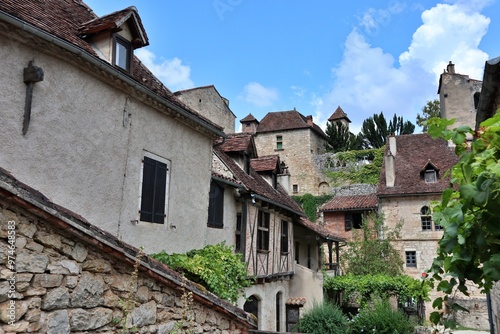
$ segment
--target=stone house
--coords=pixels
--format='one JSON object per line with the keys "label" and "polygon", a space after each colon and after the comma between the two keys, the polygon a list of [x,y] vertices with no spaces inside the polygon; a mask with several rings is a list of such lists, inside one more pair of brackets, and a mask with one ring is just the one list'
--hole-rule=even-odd
{"label": "stone house", "polygon": [[328,119],[329,122],[340,122],[344,125],[348,127],[351,122],[347,115],[339,105],[336,110],[333,113]]}
{"label": "stone house", "polygon": [[285,162],[289,169],[290,176],[290,185],[287,191],[294,195],[302,195],[308,193],[315,195],[329,193],[329,186],[323,173],[314,167],[313,158],[325,152],[326,136],[322,129],[314,123],[312,116],[305,116],[295,109],[287,111],[269,112],[259,123],[251,114],[241,120],[243,132],[254,134],[257,151],[260,156],[264,156],[278,154],[281,160]]}
{"label": "stone house", "polygon": [[259,330],[278,331],[290,330],[298,320],[300,307],[309,308],[316,302],[321,302],[323,299],[320,245],[324,242],[329,242],[338,248],[338,243],[343,240],[319,226],[308,221],[299,205],[288,195],[283,184],[287,184],[289,176],[277,155],[257,157],[253,135],[248,133],[229,134],[226,140],[216,142],[214,150],[209,219],[208,225],[218,233],[225,235],[225,240],[239,252],[243,254],[250,276],[255,278],[255,284],[244,292],[246,297],[239,298],[238,305],[257,317]]}
{"label": "stone house", "polygon": [[[0,218],[2,222],[0,232],[0,333],[113,333],[138,331],[142,333],[169,333],[174,330],[184,329],[208,333],[249,333],[256,329],[256,322],[244,311],[206,291],[155,260],[141,253],[139,249],[125,243],[112,234],[97,227],[77,214],[52,202],[41,193],[17,180],[4,169],[0,169]],[[15,257],[14,263],[7,261]]]}
{"label": "stone house", "polygon": [[203,116],[211,120],[223,128],[224,133],[235,133],[235,121],[236,117],[229,107],[229,100],[221,96],[213,84],[208,86],[198,87],[175,92],[174,95],[183,102],[192,108],[196,110]]}
{"label": "stone house", "polygon": [[[430,268],[437,251],[438,242],[443,234],[443,228],[435,223],[432,218],[432,201],[441,201],[441,195],[450,185],[450,176],[445,173],[457,163],[458,159],[453,149],[444,139],[433,139],[427,134],[414,134],[410,135],[390,136],[387,143],[377,194],[379,202],[379,212],[384,215],[384,222],[387,227],[394,228],[398,223],[402,223],[401,238],[394,242],[395,248],[399,251],[404,262],[404,274],[417,278],[422,278],[422,274]],[[471,297],[467,298],[460,296],[456,297],[463,300],[465,305],[473,305],[467,324],[470,328],[487,328],[487,321],[485,296],[472,289]],[[432,302],[426,302],[426,314],[429,315],[432,309]],[[432,300],[439,296],[438,291],[432,290],[430,296]],[[460,323],[465,325],[465,319]]]}
{"label": "stone house", "polygon": [[[183,252],[218,242],[209,238],[206,226],[210,183],[213,140],[225,136],[222,128],[182,102],[149,71],[133,54],[135,49],[148,45],[149,41],[136,8],[132,7],[100,17],[96,16],[86,4],[79,0],[72,1],[56,0],[47,2],[32,1],[0,1],[0,60],[3,70],[0,79],[2,112],[0,116],[1,132],[0,165],[21,181],[42,192],[53,201],[85,217],[100,228],[137,247],[143,245],[147,254],[163,250]],[[215,94],[214,89],[207,88],[210,94]]]}

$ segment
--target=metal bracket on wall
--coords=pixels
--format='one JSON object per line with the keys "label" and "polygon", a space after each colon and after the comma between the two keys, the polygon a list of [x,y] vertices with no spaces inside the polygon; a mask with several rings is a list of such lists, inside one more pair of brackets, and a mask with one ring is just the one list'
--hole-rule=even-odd
{"label": "metal bracket on wall", "polygon": [[22,132],[24,136],[27,133],[30,121],[31,115],[31,108],[33,93],[34,84],[37,82],[43,81],[44,75],[42,68],[33,65],[33,61],[29,61],[28,67],[24,68],[23,78],[24,82],[27,86],[26,87],[26,96],[24,112],[23,127]]}

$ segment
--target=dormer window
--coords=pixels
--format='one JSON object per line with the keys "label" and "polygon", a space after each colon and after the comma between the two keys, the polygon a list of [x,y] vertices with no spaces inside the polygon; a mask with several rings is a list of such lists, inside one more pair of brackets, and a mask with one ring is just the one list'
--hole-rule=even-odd
{"label": "dormer window", "polygon": [[422,170],[421,171],[421,175],[426,183],[436,183],[438,180],[438,175],[439,169],[429,160]]}
{"label": "dormer window", "polygon": [[130,67],[132,55],[132,44],[117,34],[115,34],[114,37],[113,61],[114,65],[130,73]]}

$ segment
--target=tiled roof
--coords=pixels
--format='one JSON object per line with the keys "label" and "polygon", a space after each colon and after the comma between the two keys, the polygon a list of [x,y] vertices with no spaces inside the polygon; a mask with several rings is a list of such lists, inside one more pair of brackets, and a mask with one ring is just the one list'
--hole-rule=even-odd
{"label": "tiled roof", "polygon": [[275,189],[260,176],[254,169],[250,167],[250,174],[245,173],[235,161],[225,153],[221,146],[215,146],[213,147],[215,153],[231,171],[236,178],[250,191],[260,196],[280,205],[285,208],[289,209],[291,212],[295,212],[304,215],[302,209],[297,202],[294,201],[279,183],[277,189]]}
{"label": "tiled roof", "polygon": [[[394,187],[386,187],[386,173],[385,158],[382,167],[380,181],[378,186],[377,195],[381,196],[400,195],[422,194],[431,193],[441,193],[449,187],[450,177],[444,177],[445,172],[457,163],[458,159],[453,148],[449,147],[447,141],[440,139],[434,139],[427,134],[412,134],[406,135],[396,136],[395,177],[395,182]],[[439,169],[437,182],[433,183],[426,183],[422,175],[422,169],[430,162]],[[389,144],[386,144],[385,156],[387,156],[389,151]]]}
{"label": "tiled roof", "polygon": [[252,159],[251,162],[251,166],[254,170],[258,172],[265,171],[273,171],[277,169],[279,161],[279,155],[271,155],[267,156],[264,156]]}
{"label": "tiled roof", "polygon": [[[21,1],[3,0],[0,4],[0,11],[12,16],[53,36],[83,50],[98,61],[107,62],[99,58],[89,42],[81,37],[82,32],[91,31],[102,28],[105,24],[109,25],[111,21],[117,22],[118,18],[128,17],[135,8],[131,7],[100,18],[81,0],[52,0],[48,1],[26,0]],[[221,127],[205,118],[176,98],[168,88],[164,86],[138,58],[134,56],[132,62],[132,71],[130,75],[122,71],[116,71],[124,75],[128,75],[141,86],[143,86],[154,93],[181,108],[186,112],[211,127],[222,131]],[[140,29],[142,25],[139,15],[133,14]]]}
{"label": "tiled roof", "polygon": [[312,230],[325,239],[330,240],[341,241],[345,241],[345,238],[339,236],[333,233],[332,233],[327,229],[321,225],[312,222],[308,219],[304,217],[301,217],[299,224],[310,230]]}
{"label": "tiled roof", "polygon": [[288,298],[286,302],[286,305],[292,305],[301,307],[305,305],[306,301],[306,298],[304,297],[291,297],[293,298]]}
{"label": "tiled roof", "polygon": [[306,129],[310,128],[321,136],[326,138],[326,135],[320,127],[314,123],[311,126],[307,121],[307,117],[295,110],[288,111],[272,112],[267,113],[265,117],[261,121],[257,129],[257,133],[272,132],[287,130]]}
{"label": "tiled roof", "polygon": [[351,122],[347,115],[342,109],[339,105],[338,107],[328,120],[329,121],[335,121],[343,119],[346,119],[349,123]]}
{"label": "tiled roof", "polygon": [[235,134],[228,134],[226,139],[220,145],[221,149],[226,153],[231,152],[245,152],[250,153],[253,157],[256,151],[254,142],[252,134],[248,133],[237,133]]}
{"label": "tiled roof", "polygon": [[257,121],[255,122],[259,123],[257,119],[250,113],[250,114],[245,117],[239,121],[242,123],[244,122],[248,122]]}
{"label": "tiled roof", "polygon": [[321,211],[325,212],[332,211],[360,210],[372,209],[376,209],[378,204],[377,196],[374,192],[374,194],[365,195],[343,196],[337,196],[333,197],[330,201],[326,203],[321,207]]}
{"label": "tiled roof", "polygon": [[135,35],[132,43],[135,48],[149,45],[147,36],[141,20],[135,7],[132,6],[127,8],[92,20],[84,23],[80,26],[79,30],[82,35],[91,35],[106,30],[112,30],[117,29],[126,21],[131,18],[132,18],[136,27],[134,27],[136,31],[131,31]]}

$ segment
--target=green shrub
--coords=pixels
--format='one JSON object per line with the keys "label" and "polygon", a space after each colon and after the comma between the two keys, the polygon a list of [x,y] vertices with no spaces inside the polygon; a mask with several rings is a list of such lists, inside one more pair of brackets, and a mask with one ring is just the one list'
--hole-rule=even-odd
{"label": "green shrub", "polygon": [[330,303],[326,302],[322,304],[314,304],[313,308],[311,309],[302,316],[297,326],[296,330],[297,330],[303,333],[314,334],[349,334],[349,322],[347,318],[338,307]]}
{"label": "green shrub", "polygon": [[211,292],[222,298],[232,302],[236,302],[244,288],[250,286],[252,282],[247,276],[246,266],[243,260],[242,255],[238,253],[234,253],[232,247],[227,246],[224,242],[216,245],[209,245],[199,250],[192,250],[185,254],[168,254],[164,251],[156,254],[150,254],[153,258],[169,266],[171,269],[182,272],[187,278],[204,286]]}
{"label": "green shrub", "polygon": [[373,304],[365,306],[358,315],[353,318],[351,325],[352,334],[366,333],[389,334],[412,334],[415,330],[415,324],[404,314],[400,311],[392,309],[390,303],[386,300],[374,299]]}

